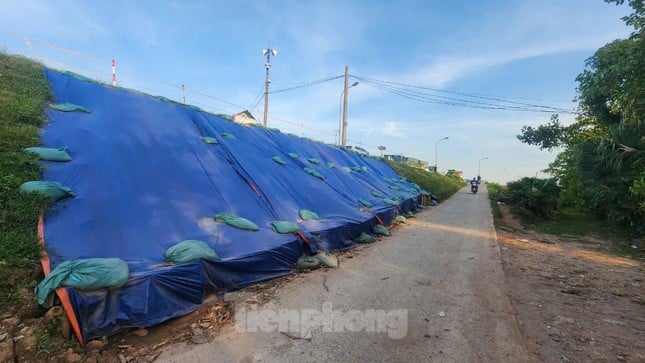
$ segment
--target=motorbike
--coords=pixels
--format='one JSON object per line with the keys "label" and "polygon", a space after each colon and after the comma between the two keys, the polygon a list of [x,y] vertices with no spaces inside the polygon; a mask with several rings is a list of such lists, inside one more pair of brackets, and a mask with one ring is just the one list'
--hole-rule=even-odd
{"label": "motorbike", "polygon": [[472,185],[471,186],[471,192],[474,194],[476,194],[478,190],[478,185],[474,184]]}

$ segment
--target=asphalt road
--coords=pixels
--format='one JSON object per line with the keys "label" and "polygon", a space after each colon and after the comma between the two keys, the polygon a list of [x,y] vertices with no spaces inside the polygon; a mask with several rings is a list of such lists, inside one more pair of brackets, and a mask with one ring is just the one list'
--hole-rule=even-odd
{"label": "asphalt road", "polygon": [[419,213],[406,225],[396,228],[392,236],[361,249],[350,259],[343,259],[340,268],[315,271],[287,283],[271,302],[254,310],[254,305],[237,305],[236,326],[227,328],[211,342],[199,345],[180,344],[166,349],[157,360],[161,362],[266,362],[339,361],[348,362],[401,361],[471,362],[476,361],[529,361],[528,356],[520,335],[512,308],[504,291],[504,277],[485,186],[475,196],[465,187],[444,203]]}

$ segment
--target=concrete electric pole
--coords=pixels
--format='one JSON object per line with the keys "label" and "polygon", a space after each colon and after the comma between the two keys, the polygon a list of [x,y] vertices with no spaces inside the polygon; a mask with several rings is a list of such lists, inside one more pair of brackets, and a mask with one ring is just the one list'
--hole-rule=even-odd
{"label": "concrete electric pole", "polygon": [[270,49],[263,49],[261,53],[267,57],[265,65],[266,71],[265,87],[264,100],[264,108],[263,125],[266,129],[267,125],[268,107],[268,103],[269,85],[271,82],[269,74],[270,66],[270,59],[271,55],[277,55],[277,50]]}
{"label": "concrete electric pole", "polygon": [[341,146],[343,149],[346,148],[346,144],[347,116],[348,92],[349,86],[349,70],[348,66],[345,66],[344,82],[343,101],[342,127],[342,142]]}

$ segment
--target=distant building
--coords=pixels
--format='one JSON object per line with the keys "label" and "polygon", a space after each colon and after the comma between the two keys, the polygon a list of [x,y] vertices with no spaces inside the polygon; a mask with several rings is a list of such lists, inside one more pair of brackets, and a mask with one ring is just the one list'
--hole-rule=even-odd
{"label": "distant building", "polygon": [[384,155],[385,160],[390,160],[399,163],[405,164],[414,167],[423,169],[428,171],[428,162],[418,159],[401,155],[389,155],[388,154]]}
{"label": "distant building", "polygon": [[454,175],[458,177],[461,177],[463,173],[464,172],[453,169],[449,169],[446,174],[449,175]]}
{"label": "distant building", "polygon": [[240,124],[254,124],[258,123],[258,122],[248,110],[244,110],[244,111],[237,113],[233,115],[232,116],[233,121]]}

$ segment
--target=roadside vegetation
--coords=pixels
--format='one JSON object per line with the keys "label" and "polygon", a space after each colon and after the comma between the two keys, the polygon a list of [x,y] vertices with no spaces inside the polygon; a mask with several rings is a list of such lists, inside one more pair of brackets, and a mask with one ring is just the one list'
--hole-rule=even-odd
{"label": "roadside vegetation", "polygon": [[[629,0],[633,13],[623,18],[627,25],[633,27],[633,32],[628,39],[619,39],[605,45],[586,61],[586,67],[577,78],[578,115],[571,125],[565,126],[560,123],[558,115],[553,115],[548,123],[537,127],[524,126],[518,138],[522,142],[548,150],[562,150],[546,171],[554,177],[544,185],[538,186],[541,181],[524,180],[517,182],[526,187],[523,200],[513,200],[517,203],[529,203],[523,207],[540,216],[555,218],[559,211],[574,210],[573,215],[594,215],[612,225],[622,227],[639,236],[645,236],[645,118],[645,38],[645,0]],[[625,0],[605,0],[609,3],[624,4]]]}
{"label": "roadside vegetation", "polygon": [[563,206],[554,190],[557,186],[552,179],[524,178],[518,181],[511,182],[504,186],[494,183],[487,183],[490,201],[496,228],[508,229],[510,227],[502,224],[503,215],[502,208],[507,208],[512,215],[520,220],[522,226],[526,229],[541,233],[567,237],[584,237],[599,238],[609,242],[615,252],[641,259],[645,258],[645,247],[643,239],[632,231],[598,216],[598,215],[583,208],[577,208],[573,206]]}
{"label": "roadside vegetation", "polygon": [[455,175],[444,175],[437,173],[431,172],[404,164],[394,162],[387,160],[382,160],[393,168],[399,175],[403,176],[412,182],[417,184],[423,189],[437,196],[442,201],[448,198],[465,185],[465,182],[459,177]]}
{"label": "roadside vegetation", "polygon": [[21,274],[16,273],[16,269],[34,270],[38,263],[41,250],[36,232],[38,219],[44,200],[34,194],[26,195],[19,192],[20,185],[24,182],[41,179],[41,169],[36,156],[23,152],[22,148],[40,145],[39,128],[44,122],[44,107],[46,102],[52,98],[40,64],[24,58],[0,53],[0,233],[0,306],[18,299],[17,289],[35,286],[35,282]]}

